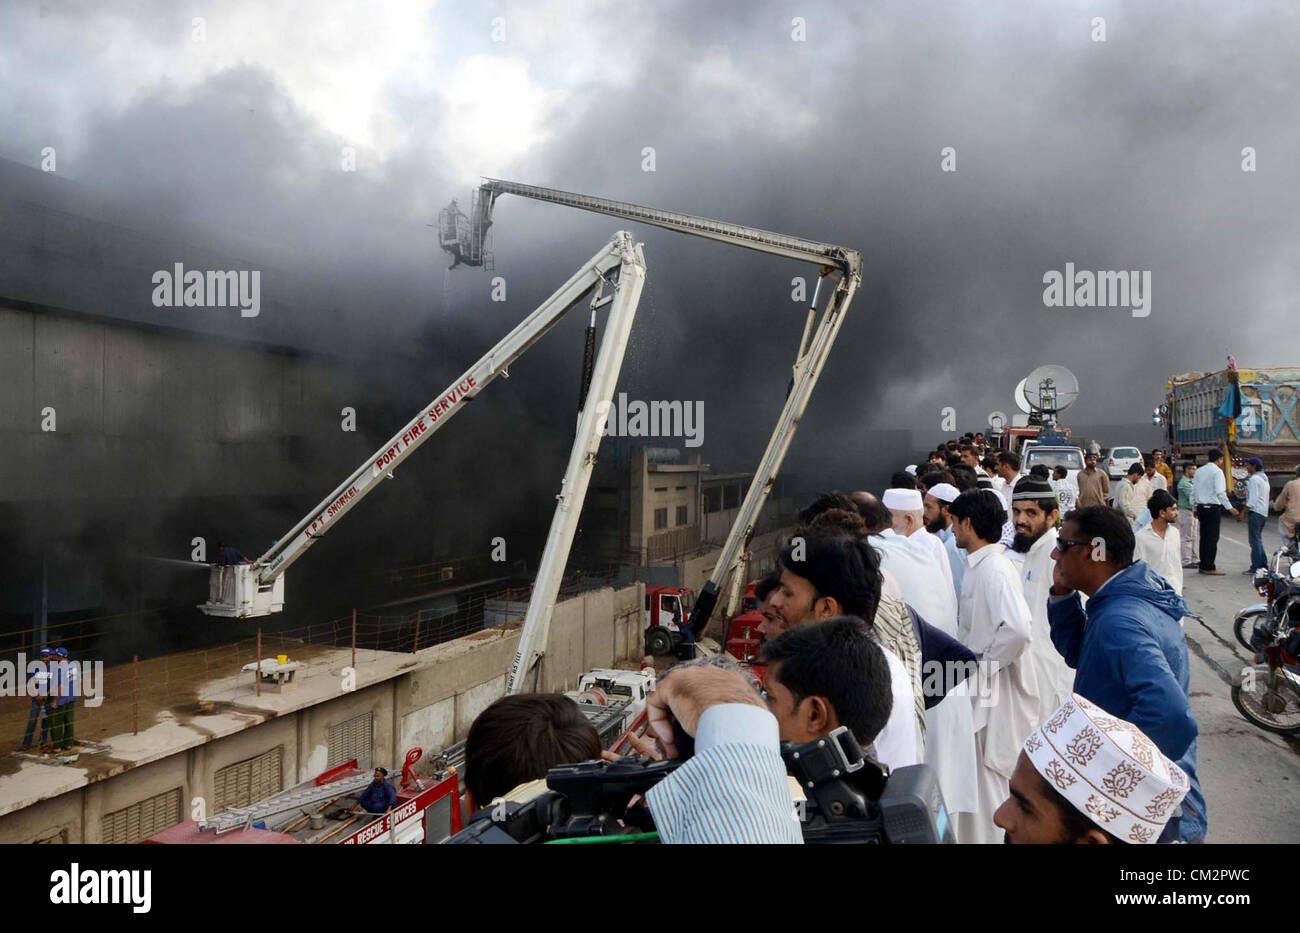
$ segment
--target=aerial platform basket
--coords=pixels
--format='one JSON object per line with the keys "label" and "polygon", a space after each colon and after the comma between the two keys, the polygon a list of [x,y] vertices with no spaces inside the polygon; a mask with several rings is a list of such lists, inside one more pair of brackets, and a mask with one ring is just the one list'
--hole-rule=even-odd
{"label": "aerial platform basket", "polygon": [[258,577],[259,565],[248,563],[227,565],[212,564],[210,569],[209,600],[197,607],[209,616],[239,619],[263,616],[282,611],[284,603],[284,576],[280,575],[266,583],[260,582]]}

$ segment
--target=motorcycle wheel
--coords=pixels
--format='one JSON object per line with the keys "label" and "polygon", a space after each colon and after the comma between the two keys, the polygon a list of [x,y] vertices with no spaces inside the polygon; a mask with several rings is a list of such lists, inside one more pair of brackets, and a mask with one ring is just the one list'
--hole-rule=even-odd
{"label": "motorcycle wheel", "polygon": [[1252,689],[1244,689],[1243,685],[1233,685],[1231,692],[1232,703],[1246,719],[1259,728],[1282,735],[1300,735],[1300,689],[1291,678],[1280,670],[1271,674],[1265,669],[1257,669]]}
{"label": "motorcycle wheel", "polygon": [[1242,615],[1235,620],[1234,627],[1234,635],[1240,644],[1253,654],[1255,650],[1250,641],[1256,622],[1267,616],[1266,612],[1261,611]]}

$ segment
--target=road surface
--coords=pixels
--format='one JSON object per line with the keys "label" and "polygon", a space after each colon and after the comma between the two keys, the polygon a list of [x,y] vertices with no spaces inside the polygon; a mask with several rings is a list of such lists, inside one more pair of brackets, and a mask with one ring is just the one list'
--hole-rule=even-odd
{"label": "road surface", "polygon": [[[1260,601],[1248,577],[1240,572],[1249,566],[1246,525],[1227,516],[1223,522],[1217,562],[1225,577],[1203,576],[1192,570],[1185,570],[1184,595],[1191,610],[1205,621],[1188,619],[1185,628],[1189,646],[1191,702],[1199,723],[1198,774],[1207,801],[1209,820],[1208,843],[1300,843],[1300,737],[1284,737],[1256,728],[1240,715],[1230,700],[1230,679],[1252,660],[1248,651],[1236,643],[1232,630],[1233,615],[1244,606]],[[1275,515],[1268,523],[1263,541],[1270,557],[1280,542]]]}

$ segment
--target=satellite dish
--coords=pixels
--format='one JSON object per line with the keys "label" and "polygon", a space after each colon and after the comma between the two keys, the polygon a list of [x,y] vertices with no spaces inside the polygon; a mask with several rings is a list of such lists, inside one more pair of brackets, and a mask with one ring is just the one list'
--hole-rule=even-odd
{"label": "satellite dish", "polygon": [[1025,394],[1026,379],[1022,379],[1018,384],[1013,394],[1016,405],[1023,413],[1028,414],[1033,410]]}
{"label": "satellite dish", "polygon": [[1024,380],[1024,395],[1032,409],[1046,413],[1057,413],[1067,408],[1077,399],[1079,392],[1079,383],[1073,373],[1065,367],[1055,364],[1048,364],[1035,369]]}

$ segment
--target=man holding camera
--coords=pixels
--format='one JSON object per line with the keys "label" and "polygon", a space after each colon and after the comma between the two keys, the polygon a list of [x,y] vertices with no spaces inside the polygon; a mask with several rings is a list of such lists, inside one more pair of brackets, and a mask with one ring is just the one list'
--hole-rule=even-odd
{"label": "man holding camera", "polygon": [[653,736],[666,758],[681,757],[674,721],[694,742],[694,752],[686,762],[645,793],[660,839],[665,843],[803,843],[780,749],[780,730],[776,719],[742,673],[713,666],[684,666],[668,672],[647,700],[648,734]]}
{"label": "man holding camera", "polygon": [[862,618],[839,616],[793,627],[764,645],[760,660],[768,666],[764,693],[770,715],[760,716],[756,693],[741,674],[711,666],[684,666],[673,669],[660,682],[649,701],[649,733],[659,743],[654,755],[679,756],[674,722],[695,741],[693,757],[645,794],[663,842],[801,842],[778,742],[806,743],[825,738],[843,725],[864,749],[869,749],[889,719],[893,702],[890,665]]}
{"label": "man holding camera", "polygon": [[[808,529],[780,553],[781,585],[771,596],[772,609],[781,619],[786,630],[844,614],[875,621],[881,602],[880,558],[865,535],[821,526]],[[924,759],[924,741],[916,712],[919,701],[910,675],[901,658],[887,648],[882,648],[891,673],[893,706],[888,722],[875,739],[876,758],[893,769],[921,763]]]}
{"label": "man holding camera", "polygon": [[889,667],[882,648],[875,642],[865,621],[851,616],[841,616],[792,629],[762,646],[761,662],[768,665],[764,691],[770,711],[776,716],[781,742],[805,743],[825,737],[841,725],[847,727],[862,748],[868,750],[888,720],[892,706]]}

